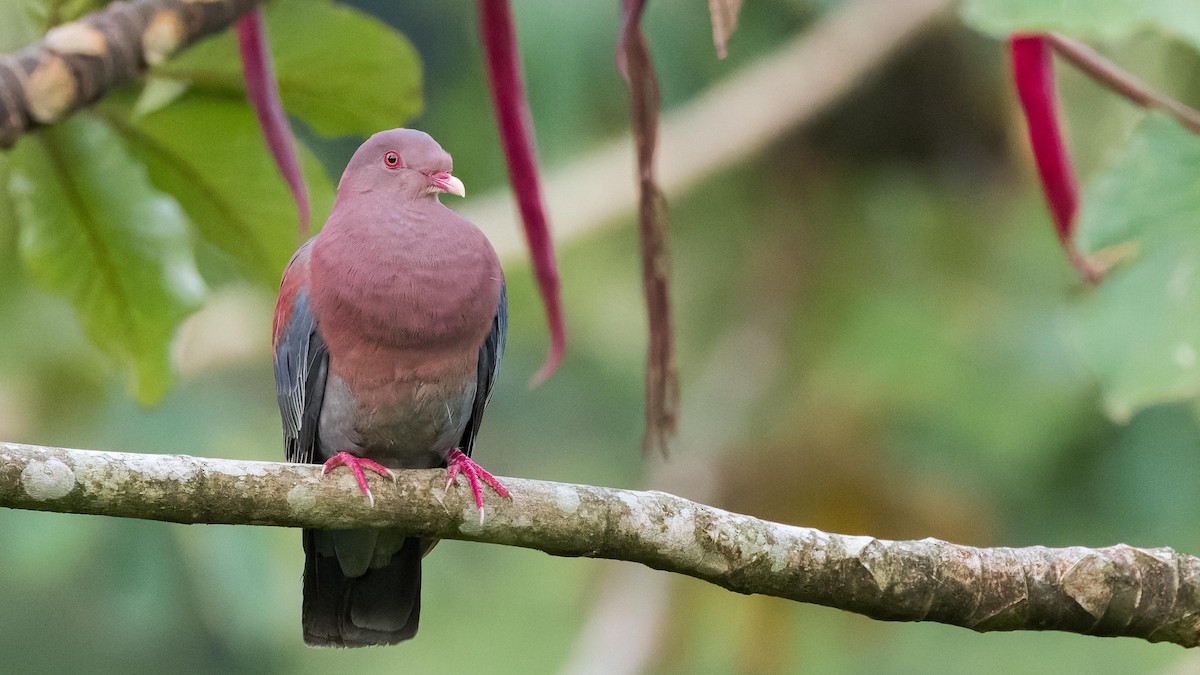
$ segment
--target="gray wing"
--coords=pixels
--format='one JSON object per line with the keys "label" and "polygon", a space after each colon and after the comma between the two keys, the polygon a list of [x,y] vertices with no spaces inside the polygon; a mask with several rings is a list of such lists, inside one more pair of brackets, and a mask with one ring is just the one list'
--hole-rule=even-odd
{"label": "gray wing", "polygon": [[506,285],[502,285],[497,312],[494,318],[492,328],[480,349],[477,370],[477,384],[471,412],[459,446],[466,455],[471,455],[485,409],[490,400],[495,381],[498,375],[505,347],[508,319]]}
{"label": "gray wing", "polygon": [[[275,372],[278,400],[282,418],[287,461],[299,463],[317,463],[318,425],[328,372],[329,352],[317,328],[317,322],[309,306],[307,292],[301,288],[290,300],[291,307],[275,341]],[[281,296],[280,304],[288,300]]]}

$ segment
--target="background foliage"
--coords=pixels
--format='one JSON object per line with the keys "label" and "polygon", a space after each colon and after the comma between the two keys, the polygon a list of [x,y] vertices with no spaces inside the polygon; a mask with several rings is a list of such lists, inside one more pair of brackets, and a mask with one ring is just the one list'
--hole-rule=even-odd
{"label": "background foliage", "polygon": [[[682,427],[736,428],[736,442],[706,449],[703,461],[719,477],[717,506],[825,529],[895,538],[934,536],[977,545],[1166,545],[1200,553],[1193,511],[1200,498],[1197,283],[1200,141],[1161,119],[1144,116],[1067,69],[1059,70],[1073,146],[1087,182],[1080,236],[1085,251],[1115,250],[1120,261],[1099,289],[1084,291],[1063,259],[1035,185],[998,38],[1014,30],[1059,29],[1093,43],[1125,66],[1194,105],[1200,16],[1188,1],[1055,3],[975,0],[954,20],[925,37],[817,122],[671,200],[680,357],[685,391]],[[0,438],[39,444],[266,459],[282,458],[268,344],[274,286],[295,241],[295,213],[244,100],[231,36],[200,45],[128,91],[0,156],[0,338]],[[306,650],[299,639],[300,548],[296,532],[232,527],[191,527],[18,512],[0,513],[0,652],[12,672],[158,672],[168,661],[184,672],[324,672],[333,668],[421,672],[554,671],[566,658],[611,563],[555,559],[529,551],[446,542],[427,560],[422,635],[402,648],[341,653]],[[315,224],[328,213],[335,178],[363,134],[410,122],[443,141],[472,195],[503,187],[504,169],[490,116],[471,4],[278,0],[267,13],[283,99],[301,129]],[[525,261],[506,260],[513,312],[509,357],[480,441],[482,463],[498,474],[633,487],[656,487],[640,454],[643,333],[633,214],[563,248],[562,277],[573,350],[560,373],[536,391],[523,387],[545,349],[540,310]],[[1145,672],[1197,666],[1173,647],[1054,634],[981,635],[936,625],[894,625],[769,598],[736,596],[689,579],[672,579],[662,641],[652,672]],[[628,128],[623,87],[612,66],[619,3],[526,2],[515,3],[541,155],[549,172]],[[669,111],[838,9],[833,1],[769,0],[747,3],[727,61],[713,59],[707,16],[694,1],[657,0],[646,19]],[[41,32],[42,0],[0,2],[0,50],[18,48]],[[761,393],[745,412],[728,405],[743,361],[769,363]]]}

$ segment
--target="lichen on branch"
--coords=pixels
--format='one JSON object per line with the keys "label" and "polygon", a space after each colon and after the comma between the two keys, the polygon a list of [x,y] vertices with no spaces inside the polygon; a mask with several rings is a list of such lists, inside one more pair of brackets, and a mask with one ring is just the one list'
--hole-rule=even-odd
{"label": "lichen on branch", "polygon": [[1200,643],[1200,559],[1168,548],[1143,549],[1120,545],[1103,548],[974,548],[932,539],[897,541],[827,533],[736,514],[662,493],[505,478],[514,500],[488,499],[485,522],[480,524],[468,489],[446,488],[443,470],[400,471],[398,481],[374,480],[375,509],[361,496],[349,475],[320,476],[320,466],[92,451],[0,443],[0,507],[149,519],[180,523],[215,523],[319,528],[396,527],[415,535],[526,547],[561,556],[584,556],[624,560],[695,577],[740,593],[758,593],[847,610],[882,620],[939,622],[979,630],[1058,630],[1098,636],[1128,636],[1192,647]]}
{"label": "lichen on branch", "polygon": [[225,29],[261,0],[132,0],[128,2],[116,2],[78,21],[53,27],[40,42],[0,58],[0,148],[10,148],[19,137],[32,127],[58,122],[72,112],[101,98],[113,88],[144,72],[149,65],[157,65],[197,40]]}

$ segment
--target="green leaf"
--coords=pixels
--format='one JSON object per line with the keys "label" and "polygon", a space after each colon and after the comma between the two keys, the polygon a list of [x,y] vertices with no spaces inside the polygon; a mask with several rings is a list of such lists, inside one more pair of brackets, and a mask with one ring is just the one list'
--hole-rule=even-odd
{"label": "green leaf", "polygon": [[[268,4],[264,13],[283,105],[289,114],[298,117],[323,136],[368,135],[380,130],[399,126],[421,112],[421,66],[416,51],[404,36],[377,20],[354,9],[322,0],[294,0]],[[159,75],[191,82],[198,91],[245,92],[235,36],[227,34],[199,44],[155,71]]]}
{"label": "green leaf", "polygon": [[1193,398],[1200,394],[1200,169],[1200,139],[1165,118],[1150,115],[1140,126],[1114,166],[1094,180],[1085,191],[1078,235],[1081,249],[1108,258],[1126,258],[1107,274],[1101,285],[1079,298],[1069,313],[1070,330],[1084,360],[1103,385],[1106,409],[1116,419],[1126,421],[1138,410],[1158,402]]}
{"label": "green leaf", "polygon": [[165,107],[187,92],[188,86],[185,82],[159,77],[148,77],[137,100],[133,105],[132,116],[135,120]]}
{"label": "green leaf", "polygon": [[[132,121],[127,100],[112,96],[97,109],[127,142],[132,152],[147,166],[156,187],[175,196],[205,240],[235,259],[246,276],[271,288],[277,287],[284,267],[298,244],[296,207],[265,146],[254,112],[244,101],[188,95],[170,105]],[[333,205],[333,185],[317,160],[301,145],[300,158],[309,189],[314,222],[321,223]]]}
{"label": "green leaf", "polygon": [[18,285],[16,276],[20,268],[17,258],[16,238],[18,230],[18,220],[13,201],[7,188],[10,178],[9,163],[6,155],[0,155],[0,308],[7,308],[6,303]]}
{"label": "green leaf", "polygon": [[17,50],[34,42],[40,37],[38,28],[35,24],[33,18],[42,7],[37,0],[9,0],[0,4],[0,52],[8,52]]}
{"label": "green leaf", "polygon": [[172,381],[168,349],[179,323],[200,306],[205,289],[194,262],[184,215],[176,201],[152,188],[144,167],[131,157],[118,138],[100,122],[85,116],[78,116],[23,140],[10,155],[10,190],[20,221],[19,246],[22,260],[37,284],[65,297],[75,306],[90,340],[134,369],[136,398],[147,403],[160,399]]}
{"label": "green leaf", "polygon": [[1013,32],[1038,32],[1057,31],[1079,36],[1109,40],[1125,38],[1143,29],[1152,28],[1184,38],[1200,49],[1200,4],[1191,0],[967,0],[962,9],[964,20],[978,30],[1002,38]]}
{"label": "green leaf", "polygon": [[3,250],[12,239],[13,234],[17,229],[17,218],[11,196],[7,189],[10,173],[7,155],[0,155],[0,261],[4,261],[7,251]]}

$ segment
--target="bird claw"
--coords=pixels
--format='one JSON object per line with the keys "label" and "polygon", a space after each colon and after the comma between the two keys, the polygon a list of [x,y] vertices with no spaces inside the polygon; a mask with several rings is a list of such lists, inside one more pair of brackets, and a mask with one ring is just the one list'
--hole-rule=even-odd
{"label": "bird claw", "polygon": [[446,488],[449,489],[460,473],[466,477],[471,488],[476,506],[480,516],[480,525],[484,520],[484,504],[482,490],[479,481],[481,480],[489,485],[500,497],[511,500],[511,492],[491,474],[485,470],[458,449],[452,449],[447,458],[448,463]]}
{"label": "bird claw", "polygon": [[359,488],[368,499],[371,507],[374,507],[375,501],[365,477],[364,468],[369,470],[383,477],[396,481],[396,474],[386,467],[374,461],[356,456],[346,452],[339,452],[323,464],[322,475],[326,475],[338,466],[345,466],[351,469]]}

